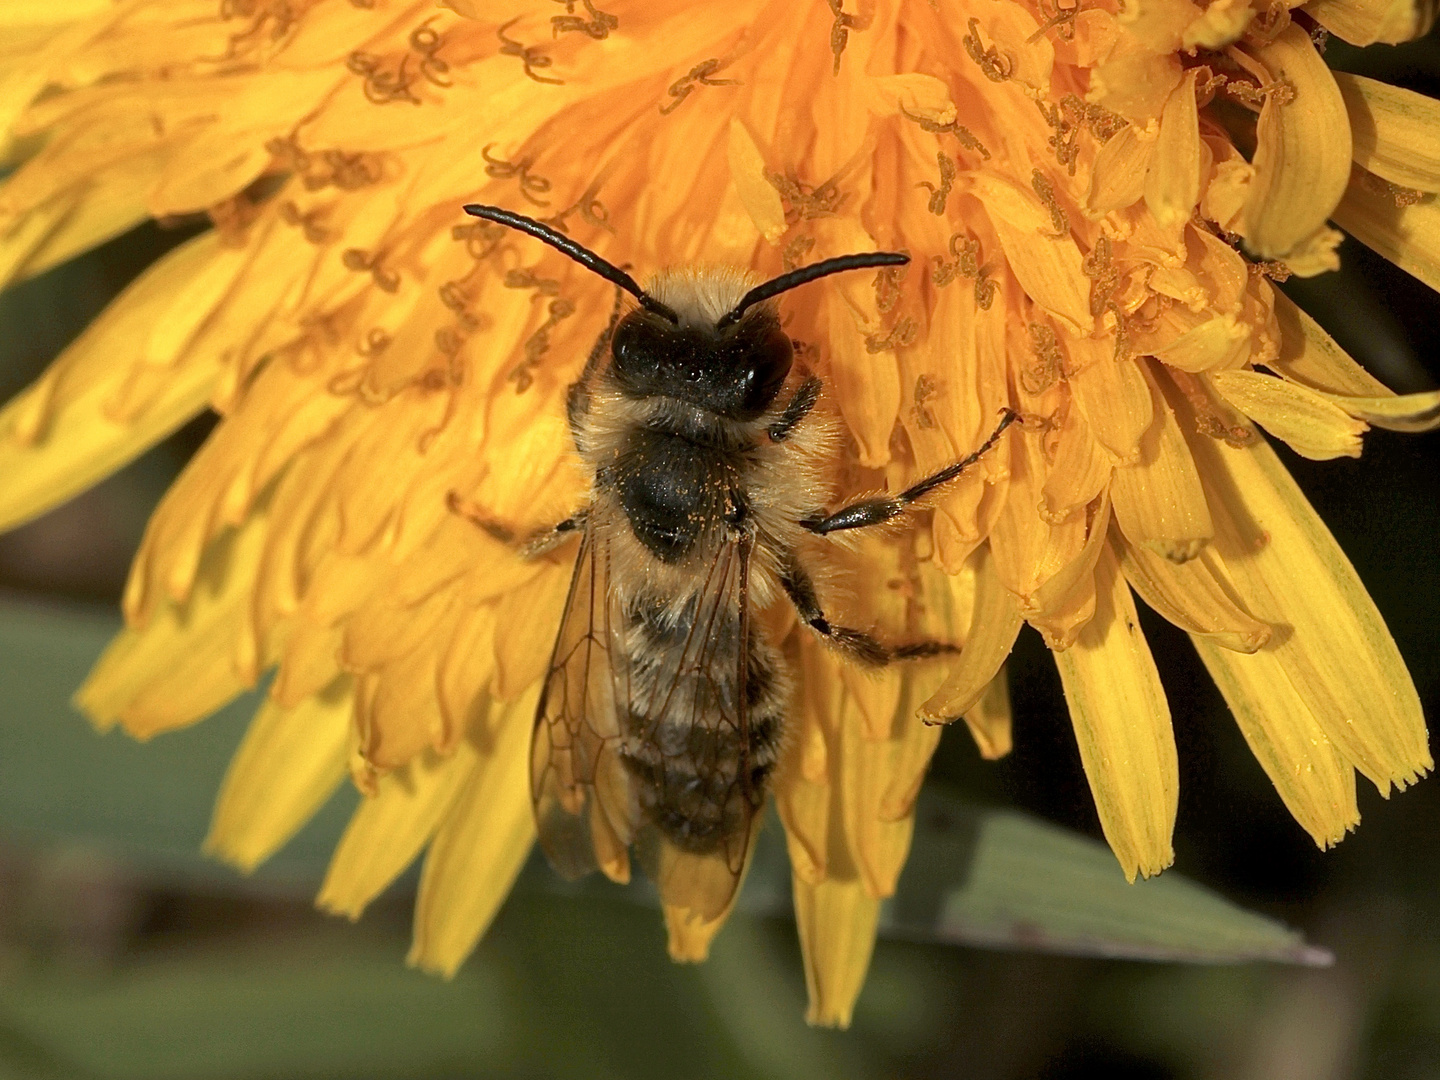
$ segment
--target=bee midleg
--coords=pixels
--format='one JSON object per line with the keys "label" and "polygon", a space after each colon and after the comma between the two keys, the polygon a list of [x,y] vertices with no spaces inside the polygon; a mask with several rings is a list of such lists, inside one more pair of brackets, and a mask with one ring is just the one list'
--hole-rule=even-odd
{"label": "bee midleg", "polygon": [[875,526],[889,521],[903,513],[908,507],[959,476],[995,445],[1003,431],[1018,418],[1018,414],[1007,408],[1003,412],[1000,423],[981,446],[962,460],[949,465],[894,496],[874,497],[857,501],[831,514],[818,513],[801,520],[800,524],[811,531],[822,535],[837,531]]}
{"label": "bee midleg", "polygon": [[820,606],[812,580],[793,554],[789,552],[782,564],[781,584],[800,616],[810,628],[832,645],[866,666],[878,667],[900,660],[920,659],[960,651],[959,647],[953,644],[934,640],[926,640],[895,646],[888,646],[864,631],[831,624]]}
{"label": "bee midleg", "polygon": [[818,401],[823,385],[822,380],[812,374],[802,382],[790,399],[778,420],[771,424],[766,432],[773,443],[785,440],[807,415],[811,412]]}
{"label": "bee midleg", "polygon": [[581,421],[588,415],[590,402],[590,384],[594,373],[608,349],[621,313],[622,305],[622,290],[617,286],[614,305],[608,323],[595,342],[580,376],[568,389],[566,403],[567,417],[572,435],[578,447],[581,439]]}
{"label": "bee midleg", "polygon": [[524,536],[517,536],[513,528],[493,518],[480,505],[464,499],[454,490],[447,494],[447,507],[453,513],[466,519],[496,540],[513,547],[526,559],[538,557],[557,547],[583,528],[588,514],[588,507],[552,526]]}

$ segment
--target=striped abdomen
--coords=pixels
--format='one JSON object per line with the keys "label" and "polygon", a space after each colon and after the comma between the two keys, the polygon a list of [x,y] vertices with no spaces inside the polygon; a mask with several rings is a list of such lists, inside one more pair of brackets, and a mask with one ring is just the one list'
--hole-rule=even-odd
{"label": "striped abdomen", "polygon": [[784,717],[786,675],[782,661],[751,623],[743,678],[739,659],[740,611],[723,606],[705,611],[697,594],[684,605],[667,607],[645,597],[624,605],[626,652],[629,702],[619,701],[621,734],[620,757],[636,784],[641,814],[679,849],[695,854],[713,853],[746,828],[762,803],[766,783],[776,763]]}

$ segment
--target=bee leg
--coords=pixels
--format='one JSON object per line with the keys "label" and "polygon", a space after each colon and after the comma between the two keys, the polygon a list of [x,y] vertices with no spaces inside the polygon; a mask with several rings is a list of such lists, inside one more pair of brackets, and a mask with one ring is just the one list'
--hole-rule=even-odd
{"label": "bee leg", "polygon": [[811,412],[818,400],[823,386],[822,380],[812,374],[798,387],[786,406],[778,420],[771,424],[768,430],[768,436],[772,442],[779,442],[789,437],[797,425]]}
{"label": "bee leg", "polygon": [[514,547],[527,559],[542,555],[562,544],[585,525],[588,510],[584,510],[548,528],[519,538],[513,528],[495,519],[479,504],[463,499],[456,491],[449,491],[446,499],[448,510],[464,518],[501,543]]}
{"label": "bee leg", "polygon": [[949,643],[929,640],[889,647],[864,631],[830,624],[819,603],[812,580],[792,554],[785,560],[781,583],[800,616],[810,628],[832,645],[865,666],[878,667],[900,660],[920,659],[960,651],[959,647]]}
{"label": "bee leg", "polygon": [[876,497],[860,500],[828,515],[821,514],[802,519],[800,525],[821,536],[836,531],[874,526],[889,521],[903,513],[910,505],[932,493],[936,489],[954,480],[994,446],[1002,432],[1018,418],[1018,414],[1006,408],[998,426],[978,449],[960,461],[951,464],[896,495]]}

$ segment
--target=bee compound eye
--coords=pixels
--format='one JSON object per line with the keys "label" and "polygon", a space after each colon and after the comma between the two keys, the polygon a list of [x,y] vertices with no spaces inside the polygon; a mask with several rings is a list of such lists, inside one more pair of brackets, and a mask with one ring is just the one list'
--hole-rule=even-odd
{"label": "bee compound eye", "polygon": [[768,407],[779,391],[790,371],[793,360],[793,345],[786,334],[776,328],[749,351],[744,375],[745,385],[743,404],[746,412],[757,416]]}
{"label": "bee compound eye", "polygon": [[611,346],[614,374],[623,387],[641,392],[654,382],[668,350],[664,332],[638,313],[634,313],[620,320],[613,335]]}

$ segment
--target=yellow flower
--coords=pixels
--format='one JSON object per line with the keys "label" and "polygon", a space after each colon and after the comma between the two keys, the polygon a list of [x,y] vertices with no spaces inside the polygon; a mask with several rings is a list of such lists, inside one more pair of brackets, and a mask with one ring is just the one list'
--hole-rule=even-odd
{"label": "yellow flower", "polygon": [[[1367,376],[1270,282],[1336,266],[1333,221],[1435,288],[1440,279],[1440,104],[1325,67],[1315,44],[1321,26],[1360,44],[1419,36],[1434,12],[1399,0],[1315,0],[1293,11],[1281,3],[743,0],[727,3],[310,0],[50,0],[0,9],[0,124],[15,171],[0,189],[0,274],[23,279],[150,218],[208,214],[214,225],[145,272],[36,383],[0,412],[0,525],[18,524],[89,485],[209,406],[223,419],[154,514],[124,596],[127,626],[78,698],[95,720],[143,738],[196,721],[273,670],[275,679],[221,790],[209,846],[246,870],[279,848],[349,773],[367,794],[336,851],[318,903],[353,917],[425,849],[411,963],[453,973],[484,930],[532,846],[528,751],[535,702],[570,577],[563,560],[525,560],[446,506],[451,492],[522,533],[555,522],[583,501],[562,403],[613,303],[610,286],[547,248],[459,212],[471,200],[533,213],[641,275],[677,263],[739,264],[762,273],[857,250],[907,250],[909,272],[842,275],[785,299],[783,310],[851,436],[841,469],[847,488],[900,487],[979,446],[1006,404],[1023,415],[995,449],[904,530],[834,556],[851,574],[855,617],[892,632],[964,641],[954,668],[863,676],[790,626],[800,685],[774,797],[788,834],[813,1021],[845,1024],[864,976],[882,898],[892,893],[909,844],[911,806],[940,730],[921,721],[964,717],[987,757],[1011,746],[1003,663],[1025,621],[1054,649],[1102,825],[1128,877],[1169,865],[1178,773],[1168,707],[1135,613],[1134,594],[1190,634],[1281,798],[1322,848],[1356,824],[1355,770],[1388,793],[1432,767],[1417,696],[1392,640],[1354,571],[1252,422],[1311,458],[1357,455],[1367,424],[1413,430],[1435,425],[1440,396],[1397,397]],[[673,956],[701,959],[718,925],[668,910]]]}

